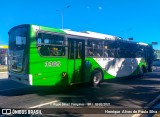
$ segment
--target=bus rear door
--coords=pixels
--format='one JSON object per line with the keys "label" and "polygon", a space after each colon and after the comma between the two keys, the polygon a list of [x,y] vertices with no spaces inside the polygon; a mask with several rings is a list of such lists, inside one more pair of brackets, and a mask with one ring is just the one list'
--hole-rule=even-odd
{"label": "bus rear door", "polygon": [[85,49],[84,49],[85,47],[84,40],[69,38],[68,39],[68,74],[69,82],[70,84],[75,83],[79,83],[83,81],[83,77],[85,76],[84,73],[84,66],[83,62],[84,64],[85,54]]}

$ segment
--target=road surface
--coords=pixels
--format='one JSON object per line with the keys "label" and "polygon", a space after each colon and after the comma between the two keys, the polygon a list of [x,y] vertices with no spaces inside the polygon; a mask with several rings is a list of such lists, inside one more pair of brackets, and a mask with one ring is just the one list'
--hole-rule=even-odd
{"label": "road surface", "polygon": [[[152,73],[148,73],[142,78],[123,79],[111,80],[104,82],[98,87],[95,88],[87,86],[74,86],[66,88],[62,87],[59,88],[55,87],[33,87],[26,85],[10,80],[8,80],[7,75],[6,73],[0,73],[0,107],[3,108],[63,108],[61,104],[72,104],[71,106],[64,106],[67,108],[73,108],[73,104],[83,104],[89,103],[93,104],[92,107],[97,108],[103,108],[114,109],[119,108],[130,109],[134,108],[134,109],[147,107],[148,106],[152,106],[153,104],[154,99],[159,96],[160,88],[160,73],[158,72],[154,72]],[[64,110],[64,112],[68,114],[67,115],[75,117],[86,116],[91,116],[93,117],[98,115],[96,114],[92,114],[95,113],[99,113],[97,112],[90,113],[88,109],[89,114],[79,113],[72,113]],[[126,117],[137,116],[137,114],[117,114],[116,117]],[[107,114],[107,116],[113,116],[113,114]],[[56,116],[61,116],[63,115],[59,115],[55,112]],[[106,116],[103,114],[99,115],[97,116]],[[80,106],[83,108],[83,105]],[[87,113],[86,110],[85,113]]]}

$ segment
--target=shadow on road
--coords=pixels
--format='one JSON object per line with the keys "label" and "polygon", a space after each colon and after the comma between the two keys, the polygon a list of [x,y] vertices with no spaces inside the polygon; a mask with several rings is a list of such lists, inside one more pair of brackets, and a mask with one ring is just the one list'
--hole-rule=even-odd
{"label": "shadow on road", "polygon": [[[160,85],[159,87],[160,81],[160,77],[158,73],[153,74],[155,75],[148,74],[150,75],[145,75],[144,78],[136,78],[128,79],[124,78],[124,79],[109,80],[103,83],[98,87],[91,87],[87,85],[76,85],[68,87],[28,87],[20,89],[14,89],[6,91],[0,91],[0,95],[3,96],[19,96],[31,94],[35,94],[36,95],[44,98],[53,99],[53,97],[57,99],[61,102],[68,103],[85,103],[89,102],[96,103],[110,103],[110,106],[106,108],[120,107],[127,108],[127,107],[132,108],[131,106],[129,105],[134,105],[133,109],[134,108],[137,107],[137,108],[144,107],[150,102],[157,97],[160,91]],[[0,82],[6,82],[6,80],[0,80]],[[64,111],[63,113],[68,113]]]}

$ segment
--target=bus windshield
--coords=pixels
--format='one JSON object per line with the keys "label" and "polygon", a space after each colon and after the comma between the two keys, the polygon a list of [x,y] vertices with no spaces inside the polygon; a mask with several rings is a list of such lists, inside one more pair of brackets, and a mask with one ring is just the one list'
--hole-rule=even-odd
{"label": "bus windshield", "polygon": [[9,49],[12,50],[23,50],[26,44],[27,29],[28,28],[22,27],[24,28],[17,28],[13,30],[12,29],[10,33],[9,44]]}
{"label": "bus windshield", "polygon": [[9,70],[12,71],[17,72],[21,72],[25,69],[23,69],[25,59],[23,58],[25,58],[24,55],[24,51],[26,47],[27,30],[27,28],[25,27],[20,27],[18,28],[12,29],[9,33],[9,46],[8,57],[9,63],[8,61]]}

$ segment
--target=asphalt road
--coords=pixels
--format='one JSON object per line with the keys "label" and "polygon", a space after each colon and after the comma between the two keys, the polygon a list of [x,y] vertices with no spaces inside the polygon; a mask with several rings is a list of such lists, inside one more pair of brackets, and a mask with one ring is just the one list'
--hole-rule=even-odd
{"label": "asphalt road", "polygon": [[[148,106],[152,106],[151,102],[159,96],[160,88],[160,73],[158,72],[154,72],[152,73],[148,73],[142,78],[123,79],[111,80],[104,82],[98,87],[95,88],[87,86],[74,86],[66,88],[62,87],[59,88],[55,87],[33,87],[29,86],[13,81],[7,79],[7,74],[5,73],[0,73],[0,107],[3,108],[57,108],[61,108],[63,107],[59,104],[77,104],[92,103],[92,107],[98,108],[102,107],[114,109],[119,108],[143,108]],[[86,116],[91,116],[93,117],[98,115],[96,114],[88,115],[80,113],[76,113],[65,112],[69,115],[73,117]],[[130,117],[134,115],[132,114],[126,114],[122,115],[117,113],[116,117],[120,116],[123,117]],[[72,106],[65,106],[66,108],[70,108]],[[109,116],[113,116],[113,114],[111,115],[107,114],[107,117]],[[106,116],[102,114],[100,115],[97,116]],[[100,105],[103,104],[103,106]],[[76,105],[73,106],[76,107]]]}

